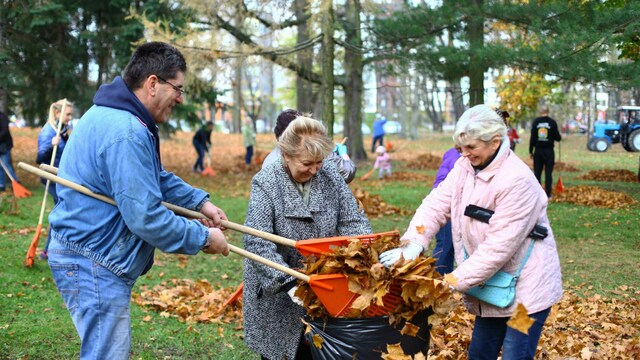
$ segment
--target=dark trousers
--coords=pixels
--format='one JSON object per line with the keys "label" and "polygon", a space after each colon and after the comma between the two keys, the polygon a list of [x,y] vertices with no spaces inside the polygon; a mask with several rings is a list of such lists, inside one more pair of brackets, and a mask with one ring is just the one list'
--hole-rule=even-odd
{"label": "dark trousers", "polygon": [[252,145],[246,147],[245,163],[246,165],[250,165],[254,150]]}
{"label": "dark trousers", "polygon": [[533,158],[534,172],[536,178],[541,184],[541,176],[543,168],[545,172],[545,191],[548,197],[551,197],[552,193],[552,189],[553,183],[552,174],[555,162],[554,156],[555,157],[553,149],[541,148],[536,148],[534,152]]}
{"label": "dark trousers", "polygon": [[502,359],[516,360],[533,359],[535,354],[537,345],[541,336],[543,326],[550,311],[550,307],[548,309],[528,315],[535,320],[527,335],[506,325],[510,317],[498,318],[493,318],[476,316],[468,356],[469,360],[496,360],[501,349],[502,349]]}
{"label": "dark trousers", "polygon": [[198,172],[202,172],[204,169],[203,161],[206,150],[207,150],[206,145],[199,142],[193,142],[193,144],[197,153],[197,159],[193,167],[193,170]]}
{"label": "dark trousers", "polygon": [[384,135],[378,135],[373,137],[372,144],[371,153],[375,152],[376,147],[376,143],[380,142],[379,143],[379,145],[382,146],[384,145],[383,142]]}
{"label": "dark trousers", "polygon": [[443,275],[453,272],[454,255],[454,251],[452,243],[452,230],[451,223],[449,220],[439,231],[435,236],[436,240],[436,244],[433,253],[433,257],[436,258],[436,270]]}

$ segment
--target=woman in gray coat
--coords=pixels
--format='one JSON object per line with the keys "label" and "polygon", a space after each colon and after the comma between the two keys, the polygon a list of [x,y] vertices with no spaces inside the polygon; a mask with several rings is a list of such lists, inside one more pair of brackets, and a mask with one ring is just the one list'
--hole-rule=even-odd
{"label": "woman in gray coat", "polygon": [[[283,156],[273,163],[266,167],[253,178],[248,210],[245,225],[253,228],[296,240],[371,233],[371,227],[363,212],[359,209],[355,198],[343,179],[333,166],[323,166],[323,161],[333,148],[333,142],[326,134],[326,129],[319,121],[304,117],[297,117],[285,130],[277,144]],[[261,355],[263,359],[311,359],[308,345],[304,344],[302,317],[305,311],[295,296],[296,279],[274,269],[252,261],[245,260],[243,304],[245,341],[249,348]],[[249,235],[244,235],[244,249],[291,268],[301,268],[303,257],[293,248],[283,246]]]}

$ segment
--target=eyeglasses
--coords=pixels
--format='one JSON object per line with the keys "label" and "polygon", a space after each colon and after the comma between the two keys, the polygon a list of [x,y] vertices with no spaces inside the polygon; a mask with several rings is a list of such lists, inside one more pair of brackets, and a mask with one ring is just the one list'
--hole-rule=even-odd
{"label": "eyeglasses", "polygon": [[184,96],[186,93],[186,92],[183,88],[179,87],[172,83],[157,75],[156,76],[160,81],[165,83],[171,86],[175,91],[179,93],[180,96]]}

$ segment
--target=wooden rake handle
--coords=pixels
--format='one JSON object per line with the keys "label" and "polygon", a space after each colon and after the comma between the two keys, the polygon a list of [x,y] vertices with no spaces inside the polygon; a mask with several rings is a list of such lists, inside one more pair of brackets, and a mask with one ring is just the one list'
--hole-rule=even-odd
{"label": "wooden rake handle", "polygon": [[[59,177],[53,174],[22,162],[17,165],[22,169],[72,189],[86,195],[105,202],[115,206],[116,204],[114,200],[106,196],[94,193],[89,189],[81,185]],[[310,277],[304,274],[262,257],[230,244],[228,244],[230,251],[254,261],[258,262],[283,272],[298,279],[306,282],[310,282]],[[162,202],[163,205],[177,214],[193,218],[197,218],[208,219],[204,215],[198,212],[180,207],[166,202]],[[276,235],[270,234],[227,221],[223,221],[223,226],[233,229],[233,228],[242,229],[240,231],[249,231],[274,236]],[[43,167],[57,172],[56,168],[44,166]],[[293,240],[285,239],[294,242]]]}
{"label": "wooden rake handle", "polygon": [[[52,166],[41,164],[40,167],[45,170],[42,170],[25,163],[20,162],[18,166],[26,171],[31,172],[39,176],[60,184],[84,194],[109,203],[115,206],[115,202],[110,198],[93,192],[89,189],[83,186],[57,176],[58,169]],[[226,228],[265,239],[284,246],[295,247],[296,241],[276,235],[225,220],[222,220],[221,225]],[[161,203],[170,210],[179,215],[191,218],[202,219],[208,219],[204,214],[172,204],[165,202]]]}

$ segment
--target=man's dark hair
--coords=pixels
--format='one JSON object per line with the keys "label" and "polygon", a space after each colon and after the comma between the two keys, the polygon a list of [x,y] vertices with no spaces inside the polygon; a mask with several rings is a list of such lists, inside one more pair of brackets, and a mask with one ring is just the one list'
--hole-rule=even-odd
{"label": "man's dark hair", "polygon": [[276,121],[276,125],[274,131],[277,140],[280,137],[289,124],[299,116],[302,116],[302,113],[294,109],[286,109],[279,114]]}
{"label": "man's dark hair", "polygon": [[150,42],[137,47],[133,54],[123,73],[123,79],[129,88],[133,90],[140,88],[145,80],[151,75],[156,75],[164,79],[174,79],[178,72],[186,72],[187,68],[186,62],[184,56],[174,47],[166,43],[160,42]]}

